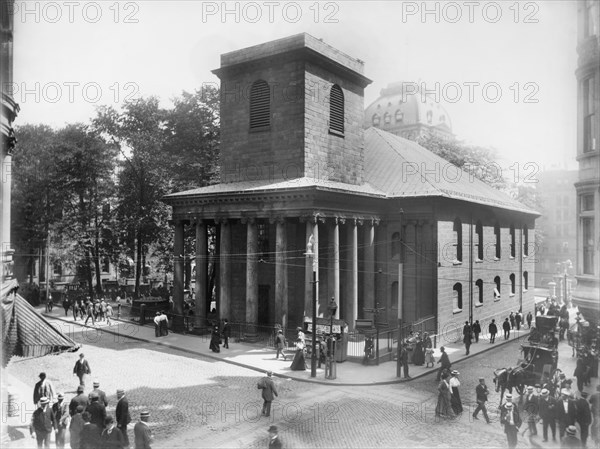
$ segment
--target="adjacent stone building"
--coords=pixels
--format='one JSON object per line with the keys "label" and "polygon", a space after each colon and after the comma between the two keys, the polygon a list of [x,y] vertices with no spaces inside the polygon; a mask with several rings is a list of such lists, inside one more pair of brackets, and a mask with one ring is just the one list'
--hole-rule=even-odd
{"label": "adjacent stone building", "polygon": [[[175,269],[174,296],[176,313],[183,311],[183,241],[185,225],[196,228],[196,317],[203,323],[211,298],[208,283],[208,230],[217,235],[217,313],[231,321],[271,325],[278,323],[289,329],[302,324],[312,313],[311,282],[316,271],[318,315],[327,318],[331,297],[339,306],[335,315],[354,329],[356,319],[370,316],[364,308],[384,307],[380,320],[396,325],[399,301],[406,321],[430,318],[431,330],[454,333],[466,320],[501,318],[515,310],[533,311],[534,260],[533,249],[536,213],[409,140],[373,127],[363,130],[364,89],[371,81],[365,77],[363,63],[305,33],[221,55],[221,67],[215,71],[221,80],[221,183],[166,196],[165,201],[172,206],[175,231]],[[309,241],[315,260],[305,255]]]}

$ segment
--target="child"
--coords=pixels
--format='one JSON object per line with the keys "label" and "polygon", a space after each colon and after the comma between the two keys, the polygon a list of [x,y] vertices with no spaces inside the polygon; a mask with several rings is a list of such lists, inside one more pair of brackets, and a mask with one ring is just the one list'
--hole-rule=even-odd
{"label": "child", "polygon": [[427,348],[425,351],[425,358],[426,368],[428,368],[430,363],[433,368],[435,365],[435,359],[433,355],[434,351],[433,348]]}

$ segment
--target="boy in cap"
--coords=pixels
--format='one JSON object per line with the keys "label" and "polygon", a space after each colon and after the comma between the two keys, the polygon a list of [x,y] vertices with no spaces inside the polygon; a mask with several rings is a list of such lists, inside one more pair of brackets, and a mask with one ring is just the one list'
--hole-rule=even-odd
{"label": "boy in cap", "polygon": [[268,430],[269,434],[269,441],[268,448],[271,449],[281,449],[282,447],[282,442],[278,434],[278,430],[277,426],[273,425],[271,425]]}
{"label": "boy in cap", "polygon": [[53,417],[55,425],[56,432],[55,433],[55,439],[57,448],[60,449],[64,448],[65,444],[65,436],[66,430],[70,423],[70,415],[68,409],[68,404],[64,400],[64,393],[59,393],[57,397],[58,401],[52,407]]}
{"label": "boy in cap", "polygon": [[152,434],[149,427],[147,423],[151,414],[147,411],[143,411],[140,415],[140,421],[137,422],[134,427],[135,449],[151,449]]}
{"label": "boy in cap", "polygon": [[51,434],[53,429],[55,426],[53,413],[49,405],[50,400],[46,397],[41,397],[39,401],[39,406],[33,414],[30,426],[30,433],[33,438],[34,436],[34,432],[37,440],[37,447],[40,448],[44,447],[49,448]]}

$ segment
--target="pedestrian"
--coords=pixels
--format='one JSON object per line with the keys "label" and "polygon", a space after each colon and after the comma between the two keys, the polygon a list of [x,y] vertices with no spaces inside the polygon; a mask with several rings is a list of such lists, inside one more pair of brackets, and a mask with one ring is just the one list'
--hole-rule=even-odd
{"label": "pedestrian", "polygon": [[46,397],[41,397],[39,400],[39,407],[34,411],[30,425],[30,432],[31,436],[36,438],[38,448],[50,448],[50,439],[52,431],[55,426],[53,414],[49,404],[50,400]]}
{"label": "pedestrian", "polygon": [[279,329],[276,336],[275,341],[276,351],[276,359],[278,359],[280,354],[282,355],[284,361],[286,361],[286,358],[284,350],[285,344],[285,338],[283,335],[283,330]]}
{"label": "pedestrian", "polygon": [[106,308],[106,317],[107,325],[111,326],[111,318],[113,315],[113,309],[111,304],[109,303],[107,303]]}
{"label": "pedestrian", "polygon": [[94,307],[91,301],[88,301],[85,308],[86,312],[86,318],[84,324],[86,326],[88,321],[91,317],[92,322],[92,325],[95,325],[95,320]]}
{"label": "pedestrian", "polygon": [[[581,444],[583,448],[587,447],[587,441],[589,433],[589,428],[592,421],[592,414],[589,402],[587,401],[588,393],[586,392],[581,392],[581,396],[576,402],[576,421],[579,425],[580,429]],[[598,418],[596,414],[597,420]]]}
{"label": "pedestrian", "polygon": [[509,318],[509,322],[511,330],[512,329],[514,329],[515,325],[515,316],[514,312],[511,312],[508,318]]}
{"label": "pedestrian", "polygon": [[222,335],[223,343],[223,347],[227,349],[229,349],[229,344],[228,344],[230,336],[230,332],[231,330],[227,319],[223,319],[223,327],[221,331]]}
{"label": "pedestrian", "polygon": [[100,446],[100,440],[102,429],[95,424],[91,422],[91,414],[86,411],[81,415],[84,422],[83,428],[80,433],[80,449],[98,449]]}
{"label": "pedestrian", "polygon": [[471,326],[470,326],[468,321],[466,321],[464,326],[463,327],[463,342],[465,345],[466,351],[466,355],[469,355],[470,351],[470,347],[472,342],[472,331]]}
{"label": "pedestrian", "polygon": [[488,331],[490,335],[490,343],[495,343],[495,337],[498,331],[497,326],[495,323],[495,319],[492,319],[491,323],[489,324]]}
{"label": "pedestrian", "polygon": [[101,445],[102,449],[122,449],[125,445],[122,433],[116,426],[116,424],[112,416],[108,415],[105,420],[105,427],[101,435]]}
{"label": "pedestrian", "polygon": [[147,423],[150,417],[150,413],[147,411],[142,411],[140,414],[140,420],[135,424],[134,429],[134,433],[135,449],[151,449],[151,443],[153,439],[151,431]]}
{"label": "pedestrian", "polygon": [[272,379],[272,374],[271,370],[266,372],[266,377],[262,378],[257,384],[257,388],[262,390],[261,394],[263,401],[262,415],[269,417],[271,409],[271,404],[273,400],[278,394],[274,383]]}
{"label": "pedestrian", "polygon": [[306,344],[305,343],[304,333],[302,332],[301,328],[297,328],[299,329],[297,338],[295,343],[296,347],[296,351],[290,369],[294,371],[306,370],[305,353]]}
{"label": "pedestrian", "polygon": [[449,381],[448,381],[451,393],[451,406],[455,414],[459,415],[463,412],[463,408],[460,396],[459,389],[460,385],[460,381],[458,377],[460,373],[456,370],[452,370],[451,375]]}
{"label": "pedestrian", "polygon": [[530,436],[537,436],[537,428],[536,424],[538,417],[539,402],[538,397],[535,393],[533,386],[527,386],[526,393],[524,399],[524,410],[526,414],[528,429],[530,432]]}
{"label": "pedestrian", "polygon": [[65,311],[65,317],[68,316],[68,312],[71,305],[71,303],[70,301],[66,296],[62,303],[62,305]]}
{"label": "pedestrian", "polygon": [[570,393],[565,387],[561,391],[561,398],[558,402],[556,409],[556,418],[558,422],[559,430],[559,434],[561,439],[564,437],[567,427],[575,424],[576,416],[576,406],[574,401],[570,399]]}
{"label": "pedestrian", "polygon": [[531,325],[533,318],[531,311],[529,311],[526,317],[527,324],[529,329],[531,328]]}
{"label": "pedestrian", "polygon": [[522,321],[522,316],[520,311],[516,313],[515,318],[515,325],[517,330],[519,332]]}
{"label": "pedestrian", "polygon": [[478,343],[479,339],[479,335],[481,332],[481,326],[478,319],[477,319],[473,325],[472,329],[475,340],[475,343]]}
{"label": "pedestrian", "polygon": [[96,425],[101,431],[104,427],[106,415],[106,409],[103,403],[99,402],[99,397],[97,393],[92,392],[90,396],[90,404],[86,407],[86,412],[90,413],[90,422]]}
{"label": "pedestrian", "polygon": [[116,417],[116,421],[117,427],[121,432],[123,436],[124,447],[128,447],[130,443],[129,442],[127,427],[131,421],[131,417],[129,411],[129,406],[128,399],[125,395],[125,390],[121,389],[117,389],[117,396],[118,400],[115,413]]}
{"label": "pedestrian", "polygon": [[408,356],[407,343],[402,343],[402,346],[400,354],[400,363],[402,364],[403,370],[403,378],[406,379],[410,379],[409,373],[408,360]]}
{"label": "pedestrian", "polygon": [[501,415],[501,423],[504,427],[504,430],[507,436],[508,446],[510,448],[515,448],[517,444],[517,437],[519,428],[521,425],[521,419],[517,407],[514,406],[512,402],[507,402],[502,410]]}
{"label": "pedestrian", "polygon": [[52,312],[54,303],[53,298],[51,294],[49,294],[47,306],[47,310],[50,312]]}
{"label": "pedestrian", "polygon": [[504,335],[504,339],[507,340],[508,340],[510,336],[511,326],[510,321],[509,323],[509,318],[506,318],[503,324]]}
{"label": "pedestrian", "polygon": [[426,368],[429,368],[429,364],[431,364],[431,368],[435,366],[434,349],[432,348],[426,348],[425,351],[425,360]]}
{"label": "pedestrian", "polygon": [[477,416],[480,410],[482,412],[485,419],[488,424],[491,422],[488,416],[486,407],[486,403],[488,399],[489,390],[485,383],[485,378],[481,377],[479,379],[479,383],[475,389],[476,393],[476,397],[477,407],[474,411],[472,416],[475,420],[479,420]]}
{"label": "pedestrian", "polygon": [[556,441],[556,410],[557,404],[555,399],[550,395],[550,391],[546,388],[542,388],[541,395],[539,402],[539,415],[542,420],[543,426],[543,442],[548,442],[548,428],[550,428],[552,432],[552,437],[553,441]]}
{"label": "pedestrian", "polygon": [[268,430],[269,435],[269,439],[268,448],[271,449],[280,449],[284,446],[278,434],[278,430],[277,426],[273,425],[271,425]]}
{"label": "pedestrian", "polygon": [[93,380],[93,390],[89,393],[88,398],[90,403],[93,392],[97,394],[100,402],[106,407],[108,406],[108,402],[107,397],[105,392],[99,388],[101,383],[97,380]]}
{"label": "pedestrian", "polygon": [[594,418],[591,428],[591,436],[596,446],[600,446],[600,385],[596,385],[596,392],[590,396],[589,403],[590,403],[591,413]]}
{"label": "pedestrian", "polygon": [[436,417],[441,418],[455,418],[454,412],[451,406],[451,395],[449,386],[447,381],[448,375],[446,372],[441,375],[441,379],[438,385],[438,401],[436,406],[435,413]]}
{"label": "pedestrian", "polygon": [[50,381],[48,380],[45,372],[41,372],[39,375],[40,380],[35,384],[33,394],[33,399],[34,405],[38,406],[37,405],[41,397],[46,397],[51,402],[54,396],[54,389]]}
{"label": "pedestrian", "polygon": [[416,339],[413,358],[413,364],[416,366],[422,366],[424,363],[424,350],[423,341],[420,334],[418,333],[416,337]]}
{"label": "pedestrian", "polygon": [[159,337],[161,336],[160,329],[160,321],[161,323],[160,313],[161,312],[157,311],[153,320],[154,323],[155,337]]}
{"label": "pedestrian", "polygon": [[327,346],[325,340],[325,336],[321,335],[318,342],[319,349],[318,368],[321,368],[323,364],[327,364],[326,363],[328,352]]}
{"label": "pedestrian", "polygon": [[70,439],[70,443],[71,449],[80,449],[80,435],[82,430],[85,423],[82,417],[82,413],[84,412],[84,406],[77,406],[74,413],[71,418],[71,421],[69,427]]}
{"label": "pedestrian", "polygon": [[55,425],[55,436],[56,448],[61,449],[65,447],[65,437],[66,431],[69,426],[71,417],[70,416],[67,403],[64,399],[64,394],[60,392],[57,396],[57,402],[52,407],[53,417]]}
{"label": "pedestrian", "polygon": [[445,351],[445,347],[441,345],[440,349],[441,353],[440,360],[439,359],[437,363],[442,365],[441,366],[438,371],[437,376],[437,381],[439,382],[441,378],[442,373],[445,371],[449,374],[451,367],[451,363],[447,354]]}
{"label": "pedestrian", "polygon": [[76,362],[73,370],[73,374],[78,376],[80,381],[80,385],[85,386],[85,376],[91,374],[91,370],[88,362],[85,358],[84,354],[82,352],[79,356],[79,360]]}
{"label": "pedestrian", "polygon": [[82,406],[82,413],[89,403],[89,399],[87,395],[84,394],[84,387],[80,385],[77,388],[77,395],[71,399],[69,406],[69,412],[72,417],[76,413],[77,406]]}
{"label": "pedestrian", "polygon": [[576,367],[573,374],[577,381],[577,388],[579,392],[582,392],[587,368],[584,361],[582,357],[578,357],[576,364]]}
{"label": "pedestrian", "polygon": [[169,321],[167,316],[164,311],[160,311],[160,336],[167,336],[169,332],[168,329]]}
{"label": "pedestrian", "polygon": [[209,346],[209,349],[216,353],[220,353],[220,334],[218,326],[215,326],[212,332],[211,338]]}
{"label": "pedestrian", "polygon": [[574,448],[578,449],[582,447],[581,442],[576,436],[577,430],[575,426],[572,425],[567,427],[565,432],[566,434],[561,440],[561,448],[569,449]]}

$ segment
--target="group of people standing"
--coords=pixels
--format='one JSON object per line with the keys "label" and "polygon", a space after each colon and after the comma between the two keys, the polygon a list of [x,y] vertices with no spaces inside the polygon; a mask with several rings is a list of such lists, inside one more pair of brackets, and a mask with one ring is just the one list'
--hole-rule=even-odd
{"label": "group of people standing", "polygon": [[[95,380],[91,391],[86,395],[83,378],[85,374],[89,374],[89,365],[82,354],[75,365],[74,374],[83,371],[84,375],[80,377],[80,384],[77,388],[77,395],[68,401],[63,393],[58,393],[53,404],[54,388],[44,372],[39,374],[40,381],[34,386],[33,401],[37,408],[33,414],[30,425],[30,435],[36,438],[38,448],[49,448],[52,432],[55,431],[55,442],[57,449],[64,449],[68,430],[70,449],[127,449],[130,445],[127,427],[131,421],[128,398],[124,389],[117,389],[116,394],[115,416],[107,414],[108,400],[106,393],[100,389],[100,382]],[[151,449],[152,433],[147,424],[150,416],[149,412],[143,410],[140,414],[140,421],[134,425],[135,449]]]}
{"label": "group of people standing", "polygon": [[155,337],[167,336],[169,332],[169,321],[167,316],[164,311],[157,311],[153,320],[155,328]]}

